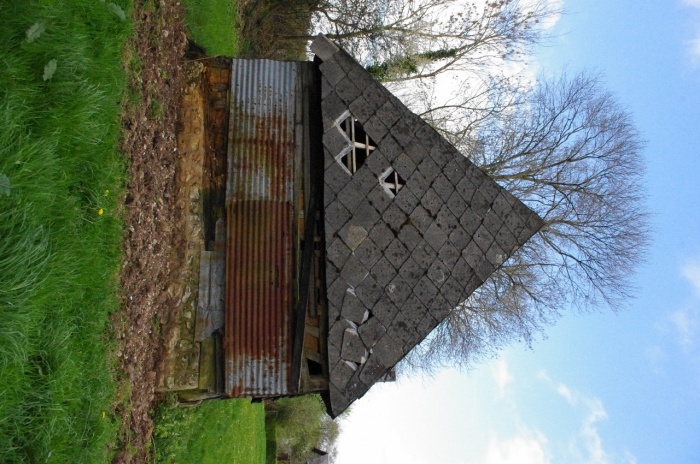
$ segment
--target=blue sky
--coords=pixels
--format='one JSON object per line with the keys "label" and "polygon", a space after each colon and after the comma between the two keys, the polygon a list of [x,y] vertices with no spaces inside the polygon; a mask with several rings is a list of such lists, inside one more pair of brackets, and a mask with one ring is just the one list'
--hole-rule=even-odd
{"label": "blue sky", "polygon": [[352,413],[342,423],[337,463],[539,463],[700,463],[700,221],[698,202],[700,178],[700,0],[563,0],[565,14],[558,20],[551,43],[539,51],[534,64],[542,72],[555,73],[565,67],[572,73],[585,69],[602,73],[609,88],[631,113],[646,141],[647,191],[655,232],[647,263],[634,278],[640,292],[627,310],[617,313],[567,314],[529,349],[519,344],[505,348],[497,359],[464,372],[447,369],[430,378],[404,378],[394,384],[378,385],[354,405]]}

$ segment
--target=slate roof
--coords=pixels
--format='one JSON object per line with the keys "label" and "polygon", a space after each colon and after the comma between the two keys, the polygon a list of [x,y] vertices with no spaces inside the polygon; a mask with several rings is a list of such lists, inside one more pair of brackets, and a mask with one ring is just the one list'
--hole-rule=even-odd
{"label": "slate roof", "polygon": [[[451,310],[470,295],[518,248],[542,226],[543,221],[521,202],[491,179],[397,99],[348,54],[323,36],[318,36],[311,48],[321,61],[324,162],[324,181],[326,276],[329,320],[328,355],[330,374],[329,396],[331,413],[336,416],[364,394],[449,314]],[[340,127],[349,110],[376,146],[356,172],[352,173],[339,162],[351,143]],[[393,169],[405,183],[395,195],[380,180]]]}

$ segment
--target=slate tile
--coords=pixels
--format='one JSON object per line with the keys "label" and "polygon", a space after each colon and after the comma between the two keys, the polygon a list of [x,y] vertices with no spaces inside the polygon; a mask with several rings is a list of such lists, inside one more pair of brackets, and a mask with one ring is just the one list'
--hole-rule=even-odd
{"label": "slate tile", "polygon": [[[367,306],[352,292],[348,291],[344,298],[341,310],[341,317],[358,325],[365,321],[369,315]],[[349,357],[344,359],[350,359]]]}
{"label": "slate tile", "polygon": [[394,201],[401,209],[406,215],[410,215],[419,203],[420,200],[407,188],[402,188],[395,197]]}
{"label": "slate tile", "polygon": [[409,286],[413,287],[420,279],[425,273],[425,268],[418,265],[415,260],[410,256],[403,264],[400,269],[399,273]]}
{"label": "slate tile", "polygon": [[357,287],[362,280],[369,274],[367,268],[363,266],[360,260],[353,255],[351,255],[346,262],[342,269],[340,270],[341,276],[347,283],[353,287]]}
{"label": "slate tile", "polygon": [[406,259],[410,256],[409,252],[400,240],[394,239],[390,244],[384,251],[384,255],[389,262],[397,269],[399,269]]}
{"label": "slate tile", "polygon": [[339,230],[349,219],[351,215],[349,211],[337,200],[329,205],[326,209],[325,214],[325,218],[326,222],[330,227],[332,229]]}
{"label": "slate tile", "polygon": [[382,250],[386,248],[395,238],[395,234],[386,224],[382,222],[378,222],[372,229],[369,235],[372,241]]}
{"label": "slate tile", "polygon": [[357,248],[355,251],[355,255],[362,263],[368,270],[375,265],[375,263],[383,256],[382,250],[379,249],[369,237],[363,241]]}
{"label": "slate tile", "polygon": [[356,289],[355,292],[357,296],[363,303],[366,308],[373,308],[384,293],[384,289],[373,277],[369,276],[363,280]]}
{"label": "slate tile", "polygon": [[427,276],[423,276],[415,286],[413,290],[416,295],[425,306],[429,307],[432,303],[433,299],[434,299],[438,292],[438,288],[431,282],[430,278],[426,275]]}
{"label": "slate tile", "polygon": [[370,274],[373,278],[380,286],[385,287],[390,283],[397,274],[397,271],[391,263],[384,257],[381,257],[375,264],[370,271]]}
{"label": "slate tile", "polygon": [[417,205],[413,212],[410,215],[410,221],[421,233],[425,233],[425,232],[433,221],[433,219],[430,215],[428,211],[420,205]]}
{"label": "slate tile", "polygon": [[421,199],[421,203],[424,208],[429,212],[431,216],[436,216],[443,204],[444,203],[438,194],[431,187]]}
{"label": "slate tile", "polygon": [[424,239],[437,253],[440,249],[448,238],[447,234],[445,234],[437,224],[438,223],[433,222],[428,228],[424,234]]}
{"label": "slate tile", "polygon": [[371,313],[384,327],[388,327],[391,323],[398,312],[398,309],[391,299],[389,295],[385,293],[378,301],[372,309]]}
{"label": "slate tile", "polygon": [[416,247],[413,251],[411,256],[423,269],[427,269],[437,257],[437,253],[432,246],[425,241],[421,241]]}
{"label": "slate tile", "polygon": [[385,292],[396,306],[400,308],[411,293],[411,288],[400,275],[397,275],[390,283],[386,288]]}
{"label": "slate tile", "polygon": [[398,238],[404,245],[409,252],[412,252],[421,240],[421,234],[414,225],[408,224],[404,224],[401,228],[398,234]]}

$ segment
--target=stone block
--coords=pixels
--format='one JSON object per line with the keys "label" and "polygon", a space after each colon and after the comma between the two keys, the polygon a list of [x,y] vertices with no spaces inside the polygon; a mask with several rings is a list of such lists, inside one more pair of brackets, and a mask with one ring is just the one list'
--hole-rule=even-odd
{"label": "stone block", "polygon": [[374,113],[372,107],[363,96],[360,96],[349,105],[349,109],[352,115],[364,126],[369,119]]}
{"label": "stone block", "polygon": [[437,253],[440,249],[448,238],[447,234],[437,225],[434,221],[428,228],[424,234],[423,238]]}
{"label": "stone block", "polygon": [[454,187],[450,181],[446,177],[442,176],[438,176],[435,180],[432,185],[432,189],[439,195],[443,202],[447,202],[450,197],[454,191]]}
{"label": "stone block", "polygon": [[367,308],[372,308],[374,306],[384,293],[383,287],[370,275],[362,281],[355,291],[357,296]]}
{"label": "stone block", "polygon": [[427,275],[422,277],[416,285],[413,290],[416,295],[425,306],[430,307],[431,304],[438,292],[438,288],[431,282],[430,278]]}
{"label": "stone block", "polygon": [[456,160],[459,158],[454,158],[449,161],[443,168],[443,173],[447,179],[451,182],[453,186],[458,184],[465,176],[465,171],[461,168],[459,162]]}
{"label": "stone block", "polygon": [[404,245],[409,252],[412,252],[418,244],[422,240],[420,232],[418,231],[416,227],[410,224],[404,224],[399,231],[398,238]]}
{"label": "stone block", "polygon": [[472,211],[480,217],[484,218],[488,212],[490,208],[490,204],[486,198],[482,195],[480,191],[476,191],[473,196],[470,204]]}
{"label": "stone block", "polygon": [[451,195],[447,201],[446,205],[454,215],[458,218],[462,216],[467,208],[467,204],[465,201],[457,191],[454,191]]}
{"label": "stone block", "polygon": [[419,322],[428,311],[426,307],[415,294],[411,294],[406,301],[400,310],[409,326],[414,329],[418,326]]}
{"label": "stone block", "polygon": [[398,312],[398,309],[391,299],[388,294],[384,294],[374,306],[371,311],[372,315],[385,327],[389,326]]}
{"label": "stone block", "polygon": [[[387,134],[379,143],[379,147],[385,155],[388,161],[392,162],[394,160],[403,153],[403,149],[394,138],[393,136]],[[389,165],[386,166],[388,169]]]}
{"label": "stone block", "polygon": [[381,140],[385,137],[389,130],[383,123],[379,117],[375,114],[368,119],[366,123],[363,127],[368,135],[376,142]]}
{"label": "stone block", "polygon": [[438,322],[442,321],[445,317],[449,315],[454,308],[442,295],[438,293],[429,307],[429,312]]}
{"label": "stone block", "polygon": [[460,257],[455,263],[451,275],[462,285],[466,284],[469,280],[475,274],[472,268],[466,261],[464,258]]}
{"label": "stone block", "polygon": [[353,362],[359,364],[365,364],[368,354],[368,352],[356,329],[346,329],[344,333],[341,351],[341,359]]}
{"label": "stone block", "polygon": [[[375,86],[379,85],[367,71],[359,65],[356,64],[349,70],[346,69],[348,76],[355,84],[359,88],[363,90],[371,86]],[[341,66],[344,67],[343,63],[342,58],[338,60]]]}
{"label": "stone block", "polygon": [[350,212],[337,200],[326,207],[325,216],[326,227],[334,230],[338,230],[348,221],[351,216]]}
{"label": "stone block", "polygon": [[345,362],[341,360],[333,369],[331,372],[331,383],[335,386],[340,389],[344,389],[347,384],[355,373],[357,367],[349,363]]}
{"label": "stone block", "polygon": [[408,216],[407,214],[403,212],[399,206],[392,202],[389,206],[384,212],[382,217],[383,217],[385,223],[393,230],[398,232],[403,224],[407,222]]}
{"label": "stone block", "polygon": [[397,194],[394,199],[395,204],[397,204],[406,215],[410,215],[418,204],[419,204],[419,200],[409,189],[404,187]]}
{"label": "stone block", "polygon": [[427,191],[430,186],[430,183],[420,171],[416,170],[406,181],[406,186],[416,197],[420,199]]}
{"label": "stone block", "polygon": [[487,259],[483,259],[475,269],[476,276],[483,282],[485,282],[491,274],[495,271],[496,267]]}
{"label": "stone block", "polygon": [[514,251],[517,246],[517,239],[504,224],[495,236],[496,243],[501,247],[501,249],[509,255]]}
{"label": "stone block", "polygon": [[438,176],[440,175],[440,168],[435,162],[432,158],[424,158],[422,162],[418,165],[418,169],[425,177],[430,183]]}
{"label": "stone block", "polygon": [[350,180],[351,176],[348,171],[344,169],[338,162],[335,162],[327,168],[324,174],[324,180],[331,190],[337,194],[339,192],[347,185]]}
{"label": "stone block", "polygon": [[425,147],[421,144],[417,138],[413,138],[404,148],[405,153],[409,156],[416,166],[420,164],[425,158],[429,157],[429,153]]}
{"label": "stone block", "polygon": [[489,210],[485,216],[483,220],[483,224],[492,235],[495,236],[504,224],[495,211]]}
{"label": "stone block", "polygon": [[401,113],[391,101],[387,101],[378,108],[376,113],[378,117],[382,120],[386,127],[390,128],[400,119]]}
{"label": "stone block", "polygon": [[349,249],[349,250],[354,251],[364,242],[368,235],[367,230],[356,224],[352,220],[339,230],[338,235]]}
{"label": "stone block", "polygon": [[369,234],[371,239],[380,249],[384,249],[394,240],[395,236],[394,232],[383,222],[378,222],[372,229]]}
{"label": "stone block", "polygon": [[449,240],[441,247],[438,253],[438,256],[440,260],[450,271],[461,257],[461,249],[456,248]]}
{"label": "stone block", "polygon": [[399,270],[399,274],[405,281],[408,285],[412,287],[417,284],[420,279],[425,273],[425,268],[418,265],[415,260],[410,256],[403,264]]}
{"label": "stone block", "polygon": [[357,68],[361,68],[359,64],[355,61],[353,57],[344,50],[340,49],[334,56],[334,58],[341,67],[346,73],[350,73]]}
{"label": "stone block", "polygon": [[381,258],[383,254],[381,250],[376,246],[370,238],[367,238],[359,245],[355,251],[355,256],[361,261],[363,265],[369,269]]}
{"label": "stone block", "polygon": [[479,190],[485,198],[490,206],[494,202],[497,197],[499,192],[501,189],[493,180],[487,179],[486,181],[482,182],[480,186],[479,185]]}
{"label": "stone block", "polygon": [[381,217],[374,207],[370,204],[368,199],[364,199],[360,204],[355,211],[351,222],[362,227],[366,230],[371,230],[372,228]]}
{"label": "stone block", "polygon": [[370,355],[367,361],[362,368],[359,375],[359,379],[366,385],[370,387],[385,375],[388,369],[380,362],[378,356]]}
{"label": "stone block", "polygon": [[481,261],[481,260],[485,258],[485,254],[476,243],[477,242],[471,241],[463,251],[462,255],[466,262],[472,269],[476,269]]}
{"label": "stone block", "polygon": [[445,234],[449,236],[455,229],[459,227],[459,220],[452,213],[447,205],[443,205],[435,218],[435,222],[438,226]]}
{"label": "stone block", "polygon": [[392,128],[392,133],[391,131],[393,137],[403,149],[410,144],[414,137],[414,133],[413,128],[408,124],[404,118],[397,121]]}
{"label": "stone block", "polygon": [[431,216],[435,217],[444,203],[438,194],[431,187],[425,194],[421,199],[421,203],[424,208],[429,212]]}
{"label": "stone block", "polygon": [[483,219],[470,209],[466,209],[460,219],[460,225],[464,228],[466,232],[472,235],[476,232],[481,225]]}
{"label": "stone block", "polygon": [[351,255],[348,259],[343,267],[340,271],[341,276],[351,287],[357,287],[369,273],[366,267],[362,264],[358,258],[353,255]]}
{"label": "stone block", "polygon": [[332,58],[327,58],[324,62],[320,64],[319,68],[323,76],[327,79],[331,86],[335,88],[340,81],[346,77],[346,73],[339,65],[336,60]]}
{"label": "stone block", "polygon": [[327,259],[334,265],[339,269],[342,268],[350,254],[351,254],[351,250],[344,244],[342,240],[335,238],[327,247]]}
{"label": "stone block", "polygon": [[391,325],[387,329],[387,335],[391,336],[395,340],[400,343],[403,352],[403,346],[405,346],[407,342],[411,341],[416,333],[414,328],[409,323],[403,311],[399,311]]}
{"label": "stone block", "polygon": [[438,321],[429,313],[425,313],[423,317],[416,328],[416,332],[418,333],[419,337],[424,338],[438,325]]}
{"label": "stone block", "polygon": [[354,182],[348,182],[344,188],[338,193],[338,200],[349,210],[352,214],[365,197],[365,192],[358,189]]}
{"label": "stone block", "polygon": [[363,96],[372,110],[374,112],[380,108],[387,100],[387,96],[381,87],[377,85],[378,86],[370,86],[363,91]]}
{"label": "stone block", "polygon": [[472,236],[459,225],[449,236],[449,240],[456,248],[461,249],[465,249],[472,240]]}
{"label": "stone block", "polygon": [[362,382],[359,377],[359,370],[348,383],[344,391],[345,396],[356,399],[361,397],[368,391],[369,387]]}
{"label": "stone block", "polygon": [[494,240],[491,246],[486,253],[486,259],[496,268],[500,267],[502,263],[506,260],[508,256],[506,254]]}
{"label": "stone block", "polygon": [[486,253],[491,245],[494,241],[493,237],[483,224],[473,235],[473,239],[479,247],[482,252]]}
{"label": "stone block", "polygon": [[339,51],[339,48],[328,39],[324,36],[319,34],[313,41],[310,47],[312,52],[316,55],[322,60],[327,60],[331,58],[335,53]]}
{"label": "stone block", "polygon": [[409,252],[400,240],[394,239],[384,251],[384,255],[389,262],[397,269],[399,269],[406,259],[410,256]]}
{"label": "stone block", "polygon": [[344,298],[341,310],[341,317],[358,325],[364,322],[369,315],[366,305],[351,291],[348,290]]}
{"label": "stone block", "polygon": [[362,93],[361,89],[359,89],[351,79],[345,76],[341,81],[337,83],[335,88],[336,92],[341,99],[348,105],[355,101]]}
{"label": "stone block", "polygon": [[429,150],[440,142],[442,138],[429,124],[425,124],[416,131],[416,136],[423,146]]}
{"label": "stone block", "polygon": [[421,268],[428,270],[427,269],[437,257],[437,253],[432,246],[423,239],[416,247],[413,251],[411,256]]}
{"label": "stone block", "polygon": [[402,349],[402,343],[394,338],[387,332],[373,347],[373,355],[377,357],[380,363],[390,368],[396,365],[405,354]]}
{"label": "stone block", "polygon": [[504,220],[505,224],[515,237],[519,237],[525,228],[525,223],[517,213],[512,213]]}
{"label": "stone block", "polygon": [[385,292],[389,297],[394,304],[399,308],[401,307],[411,293],[411,286],[407,284],[403,278],[399,274],[386,286]]}
{"label": "stone block", "polygon": [[380,149],[376,149],[368,156],[366,160],[366,164],[377,180],[390,166],[390,164],[386,157]]}
{"label": "stone block", "polygon": [[381,337],[386,333],[386,329],[377,317],[371,317],[364,323],[358,327],[358,332],[364,344],[368,348],[372,348]]}
{"label": "stone block", "polygon": [[392,203],[392,199],[390,197],[378,183],[372,190],[371,190],[367,196],[369,203],[376,209],[379,214],[383,214],[386,209]]}
{"label": "stone block", "polygon": [[445,282],[450,274],[449,268],[443,264],[441,260],[435,260],[431,265],[427,271],[427,275],[431,281],[439,290]]}
{"label": "stone block", "polygon": [[433,221],[433,219],[426,209],[421,205],[417,205],[416,207],[410,215],[410,221],[421,233],[425,233],[425,232]]}
{"label": "stone block", "polygon": [[339,350],[342,348],[343,338],[345,330],[355,328],[353,325],[346,320],[341,318],[330,325],[328,336],[328,341],[329,345],[333,345]]}
{"label": "stone block", "polygon": [[453,276],[449,276],[444,285],[441,287],[440,292],[448,303],[449,303],[450,307],[454,308],[463,301],[462,297],[464,293],[464,288],[463,283],[458,282]]}
{"label": "stone block", "polygon": [[332,411],[333,415],[337,416],[347,409],[350,405],[352,401],[348,400],[341,392],[338,388],[331,384],[329,387],[329,394]]}
{"label": "stone block", "polygon": [[397,275],[397,271],[394,267],[385,257],[381,257],[373,267],[370,271],[370,274],[379,285],[383,287],[387,286],[391,281]]}
{"label": "stone block", "polygon": [[439,167],[441,169],[450,161],[454,159],[457,156],[462,156],[459,152],[446,142],[441,140],[438,144],[436,144],[431,148],[430,155],[433,160]]}
{"label": "stone block", "polygon": [[474,194],[477,190],[477,186],[476,186],[470,181],[468,177],[463,177],[456,185],[456,190],[459,194],[464,200],[466,202],[470,204],[472,198]]}
{"label": "stone block", "polygon": [[512,211],[512,207],[506,198],[505,194],[501,191],[492,204],[492,208],[494,212],[498,215],[501,220],[505,220]]}
{"label": "stone block", "polygon": [[415,170],[416,166],[411,159],[406,153],[401,153],[393,162],[393,166],[395,170],[404,180],[409,179]]}
{"label": "stone block", "polygon": [[322,104],[323,111],[332,119],[334,123],[339,120],[342,115],[348,111],[348,107],[340,98],[335,91],[331,91],[328,96],[323,99]]}

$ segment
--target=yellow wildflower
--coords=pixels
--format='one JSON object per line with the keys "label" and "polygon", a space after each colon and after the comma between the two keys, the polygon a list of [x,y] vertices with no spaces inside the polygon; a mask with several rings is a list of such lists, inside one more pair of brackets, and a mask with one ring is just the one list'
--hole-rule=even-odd
{"label": "yellow wildflower", "polygon": [[103,215],[104,211],[101,207],[98,211],[98,215]]}

